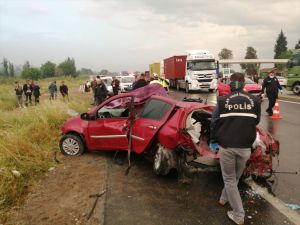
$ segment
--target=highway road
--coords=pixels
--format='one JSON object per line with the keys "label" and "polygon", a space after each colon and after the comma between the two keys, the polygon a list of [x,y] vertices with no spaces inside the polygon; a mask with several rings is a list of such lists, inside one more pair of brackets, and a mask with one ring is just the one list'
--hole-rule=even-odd
{"label": "highway road", "polygon": [[[111,162],[108,167],[107,184],[107,195],[105,205],[104,224],[147,224],[182,225],[205,224],[228,225],[233,224],[225,215],[230,206],[220,207],[217,203],[223,184],[220,172],[214,172],[198,174],[194,177],[192,184],[184,185],[178,183],[176,174],[171,174],[165,177],[158,177],[152,171],[152,163],[139,156],[133,158],[134,164],[128,176],[123,176],[126,169],[126,154],[123,154],[123,164],[115,164]],[[300,224],[300,215],[286,207],[283,203],[291,203],[300,204],[299,175],[283,174],[278,173],[270,179],[267,183],[258,185],[248,182],[252,188],[256,188],[255,192],[247,185],[241,182],[240,187],[246,213],[245,224],[271,224],[275,225],[290,224]],[[300,171],[300,122],[298,118],[300,110],[300,103],[280,102],[280,111],[283,119],[274,121],[269,118],[265,112],[267,101],[263,101],[262,106],[262,116],[259,126],[269,131],[281,142],[281,152],[279,158],[279,165],[275,161],[274,166],[278,172],[285,172]],[[216,94],[196,93],[188,94],[172,90],[170,94],[177,99],[182,99],[186,96],[207,99],[211,104],[216,102]],[[274,193],[275,197],[260,187],[267,184]]]}
{"label": "highway road", "polygon": [[[280,143],[279,166],[276,160],[274,163],[274,169],[279,172],[284,172],[275,174],[272,178],[273,182],[272,189],[277,196],[286,203],[296,203],[300,205],[300,174],[294,175],[285,172],[300,172],[300,103],[297,101],[300,97],[294,96],[289,99],[287,98],[283,101],[279,101],[280,112],[282,119],[275,120],[270,118],[265,111],[268,104],[268,100],[264,99],[261,106],[262,110],[261,121],[258,126],[270,132]],[[173,91],[172,89],[171,94],[175,99],[183,99],[185,96],[190,97],[207,99],[209,103],[215,104],[216,100],[216,95],[213,93],[211,94],[195,92],[187,94],[183,91]]]}

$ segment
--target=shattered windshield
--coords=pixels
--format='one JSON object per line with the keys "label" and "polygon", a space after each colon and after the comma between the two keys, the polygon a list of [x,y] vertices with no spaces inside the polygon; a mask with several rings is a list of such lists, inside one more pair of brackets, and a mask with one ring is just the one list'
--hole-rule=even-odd
{"label": "shattered windshield", "polygon": [[204,70],[215,70],[216,68],[214,61],[188,61],[187,67],[191,70],[195,71]]}

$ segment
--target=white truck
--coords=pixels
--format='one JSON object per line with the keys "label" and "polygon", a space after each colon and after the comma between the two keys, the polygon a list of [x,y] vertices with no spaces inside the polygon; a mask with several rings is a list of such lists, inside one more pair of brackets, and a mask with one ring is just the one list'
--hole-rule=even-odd
{"label": "white truck", "polygon": [[170,80],[170,86],[179,89],[183,89],[187,92],[194,90],[205,90],[211,92],[215,91],[217,88],[217,68],[216,61],[213,55],[209,51],[205,50],[191,50],[186,52],[186,55],[178,56],[173,56],[164,60],[164,69],[165,77]]}

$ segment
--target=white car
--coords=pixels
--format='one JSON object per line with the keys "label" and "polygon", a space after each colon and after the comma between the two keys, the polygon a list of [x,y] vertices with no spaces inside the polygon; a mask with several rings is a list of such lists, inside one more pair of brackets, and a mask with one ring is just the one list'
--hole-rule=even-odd
{"label": "white car", "polygon": [[281,86],[286,87],[287,83],[287,78],[286,78],[282,76],[276,76],[276,77],[278,80]]}
{"label": "white car", "polygon": [[130,88],[135,80],[135,77],[131,75],[127,75],[129,76],[118,76],[117,78],[120,82],[120,86],[121,92],[125,92],[126,91],[125,89],[129,90],[127,89],[129,88],[130,90]]}
{"label": "white car", "polygon": [[100,78],[105,84],[108,91],[109,92],[113,92],[111,84],[112,80],[112,77],[106,76],[101,76]]}

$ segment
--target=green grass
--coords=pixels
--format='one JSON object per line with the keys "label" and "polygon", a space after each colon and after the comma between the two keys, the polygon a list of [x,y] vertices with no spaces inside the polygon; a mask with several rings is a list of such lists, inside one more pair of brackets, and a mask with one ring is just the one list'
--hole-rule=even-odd
{"label": "green grass", "polygon": [[[14,90],[14,79],[8,79],[0,80],[1,84],[0,95],[0,217],[4,218],[12,205],[20,203],[24,194],[29,186],[33,184],[36,180],[42,177],[49,168],[55,164],[53,159],[55,151],[59,151],[58,144],[60,137],[60,128],[63,123],[69,116],[67,113],[69,109],[73,109],[79,113],[86,112],[90,102],[92,101],[92,97],[90,93],[79,93],[79,84],[84,82],[87,78],[75,79],[69,78],[59,78],[57,81],[58,87],[62,79],[64,79],[69,88],[70,92],[70,102],[63,102],[60,95],[58,93],[58,99],[53,101],[48,100],[49,97],[47,89],[51,80],[42,80],[38,82],[41,88],[41,101],[40,105],[19,109],[16,105],[16,100]],[[22,174],[18,177],[13,175],[12,170],[17,170]]]}

